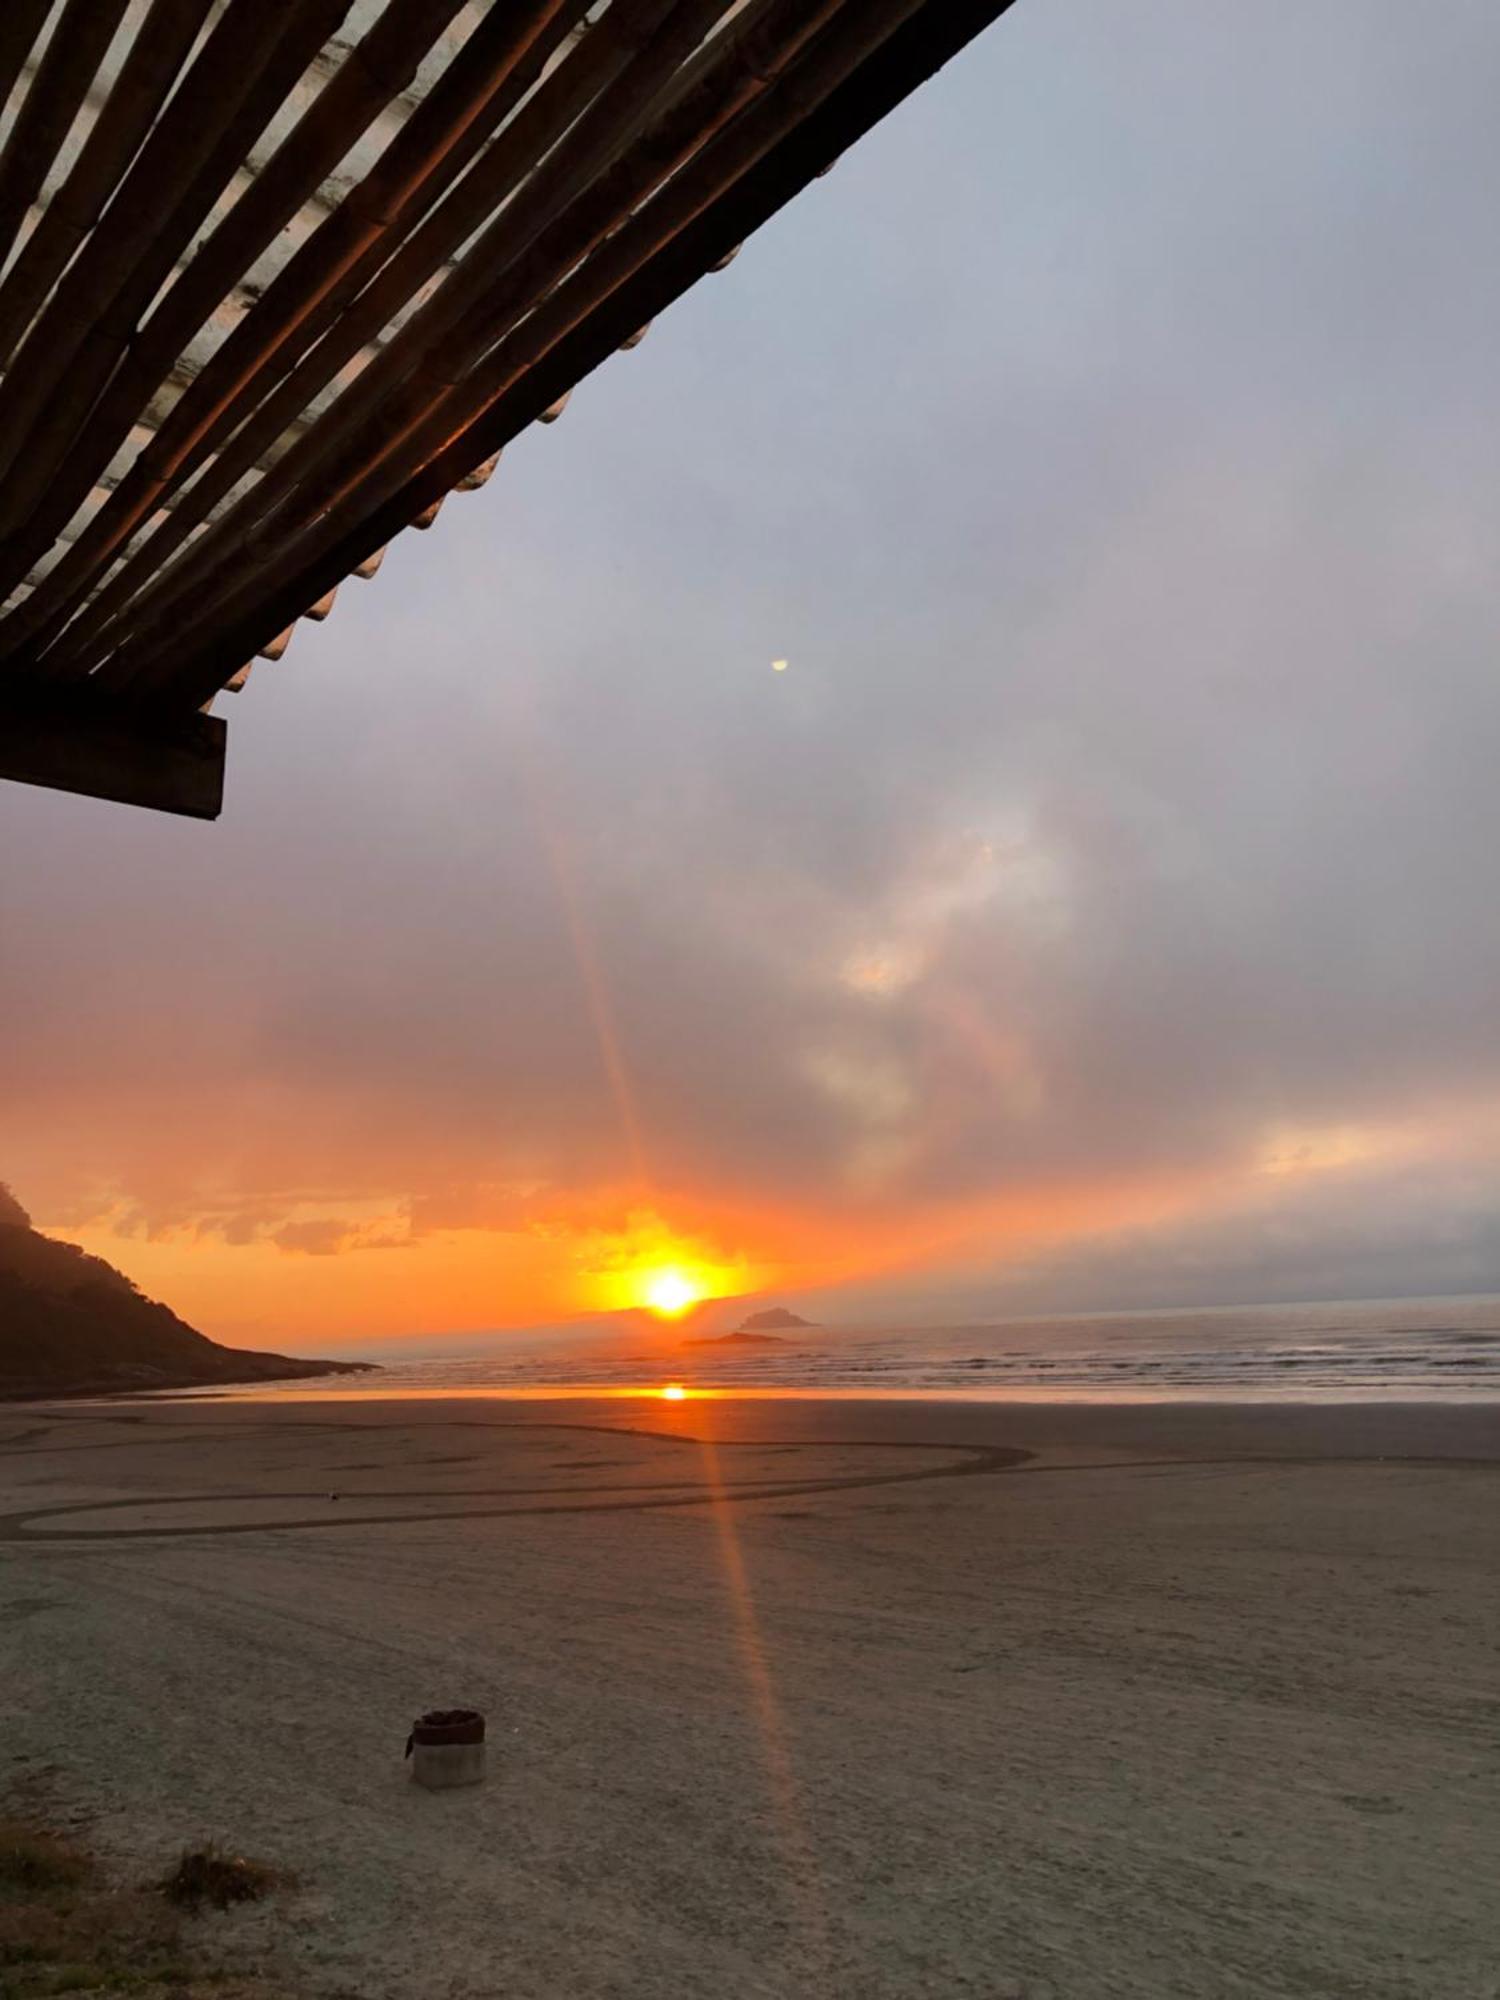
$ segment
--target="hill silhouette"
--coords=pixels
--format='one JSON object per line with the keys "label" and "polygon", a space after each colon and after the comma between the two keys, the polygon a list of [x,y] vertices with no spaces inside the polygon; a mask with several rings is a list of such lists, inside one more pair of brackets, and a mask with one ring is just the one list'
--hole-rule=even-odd
{"label": "hill silhouette", "polygon": [[25,1209],[5,1184],[0,1182],[0,1398],[74,1394],[224,1384],[362,1370],[370,1364],[310,1360],[224,1347],[195,1330],[166,1306],[146,1298],[127,1277],[104,1260],[35,1230]]}

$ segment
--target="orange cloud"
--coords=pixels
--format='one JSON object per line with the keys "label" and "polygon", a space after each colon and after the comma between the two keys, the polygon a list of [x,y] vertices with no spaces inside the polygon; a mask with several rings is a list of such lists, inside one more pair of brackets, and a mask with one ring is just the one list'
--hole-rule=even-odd
{"label": "orange cloud", "polygon": [[[1489,1101],[1382,1127],[1280,1128],[1237,1160],[1188,1168],[1042,1176],[976,1195],[918,1203],[868,1190],[774,1205],[738,1189],[645,1191],[636,1186],[569,1191],[518,1181],[457,1184],[417,1197],[295,1191],[289,1197],[187,1202],[152,1217],[136,1203],[94,1201],[85,1226],[44,1210],[40,1223],[122,1266],[142,1287],[218,1338],[266,1346],[378,1345],[385,1338],[531,1325],[640,1304],[649,1274],[678,1268],[707,1296],[783,1290],[789,1294],[939,1271],[955,1279],[1132,1231],[1247,1212],[1291,1179],[1358,1175],[1388,1161],[1492,1151],[1499,1112]],[[1028,1082],[1024,1052],[997,1040],[987,1050],[997,1078],[1023,1095]]]}
{"label": "orange cloud", "polygon": [[270,1239],[283,1251],[319,1256],[341,1254],[348,1251],[376,1249],[383,1250],[403,1248],[410,1242],[410,1235],[361,1226],[345,1218],[316,1218],[299,1222],[288,1223],[271,1234]]}

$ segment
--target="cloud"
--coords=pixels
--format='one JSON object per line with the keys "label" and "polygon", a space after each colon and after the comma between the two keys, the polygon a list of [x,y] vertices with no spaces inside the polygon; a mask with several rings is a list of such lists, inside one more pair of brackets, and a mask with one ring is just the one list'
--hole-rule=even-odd
{"label": "cloud", "polygon": [[331,1256],[359,1250],[380,1250],[406,1248],[411,1236],[358,1225],[344,1218],[316,1218],[286,1224],[271,1234],[270,1240],[282,1251],[317,1256]]}

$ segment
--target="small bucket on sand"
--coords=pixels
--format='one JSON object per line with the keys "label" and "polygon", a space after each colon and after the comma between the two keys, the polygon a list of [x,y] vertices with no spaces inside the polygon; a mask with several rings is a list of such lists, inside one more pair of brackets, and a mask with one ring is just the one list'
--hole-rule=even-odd
{"label": "small bucket on sand", "polygon": [[413,1781],[429,1789],[443,1789],[480,1783],[485,1775],[485,1719],[478,1711],[458,1709],[445,1711],[431,1711],[418,1718],[407,1741],[406,1754],[411,1760]]}

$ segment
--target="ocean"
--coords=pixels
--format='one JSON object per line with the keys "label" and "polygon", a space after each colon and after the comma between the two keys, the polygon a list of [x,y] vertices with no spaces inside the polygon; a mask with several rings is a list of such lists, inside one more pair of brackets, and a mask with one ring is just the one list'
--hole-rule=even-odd
{"label": "ocean", "polygon": [[[595,1323],[585,1336],[500,1335],[485,1353],[441,1354],[386,1364],[367,1384],[340,1382],[339,1394],[525,1393],[650,1390],[675,1381],[690,1390],[847,1395],[1104,1400],[1500,1400],[1500,1296],[1140,1312],[1027,1319],[943,1327],[817,1327],[787,1334],[772,1345],[697,1345],[669,1330],[647,1337],[631,1323],[602,1339]],[[286,1384],[283,1394],[307,1393],[305,1384]]]}

